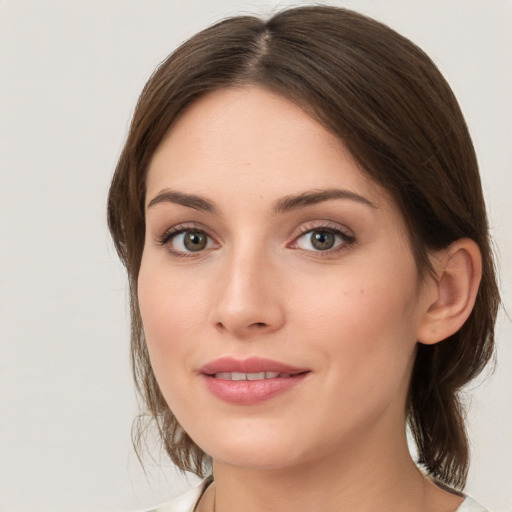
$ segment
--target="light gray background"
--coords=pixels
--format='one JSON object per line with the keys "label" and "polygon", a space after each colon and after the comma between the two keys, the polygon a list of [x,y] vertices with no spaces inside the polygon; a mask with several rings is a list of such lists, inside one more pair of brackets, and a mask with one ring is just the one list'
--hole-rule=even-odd
{"label": "light gray background", "polygon": [[[155,462],[149,464],[147,477],[139,467],[130,445],[130,423],[137,409],[129,371],[128,346],[128,320],[124,273],[115,256],[105,225],[105,200],[111,175],[124,139],[137,96],[152,70],[179,42],[223,16],[249,12],[267,14],[292,2],[223,0],[206,1],[122,0],[58,1],[0,0],[0,337],[0,511],[142,511],[180,492],[187,482],[176,480],[172,470],[159,471]],[[467,118],[479,156],[494,236],[499,250],[504,300],[511,312],[512,221],[509,209],[512,196],[512,98],[512,3],[508,0],[341,0],[332,4],[355,8],[391,25],[423,47],[435,60],[455,90]],[[502,314],[499,329],[498,366],[494,376],[470,391],[469,426],[473,450],[473,464],[467,490],[496,512],[512,511],[512,331],[510,321]]]}

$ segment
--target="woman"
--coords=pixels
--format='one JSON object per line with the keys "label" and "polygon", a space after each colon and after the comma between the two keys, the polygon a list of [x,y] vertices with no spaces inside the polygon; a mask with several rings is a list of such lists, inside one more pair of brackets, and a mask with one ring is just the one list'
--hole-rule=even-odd
{"label": "woman", "polygon": [[[415,511],[486,510],[461,493],[468,471],[468,445],[458,391],[481,371],[493,353],[493,329],[499,302],[476,157],[460,109],[450,89],[430,59],[412,43],[380,23],[345,9],[315,6],[285,10],[266,22],[252,17],[230,18],[192,37],[158,68],[142,92],[109,194],[109,224],[118,251],[128,271],[131,294],[133,364],[136,381],[169,456],[178,467],[208,477],[200,487],[162,511]],[[411,458],[406,441],[406,422],[415,438],[421,472]]]}

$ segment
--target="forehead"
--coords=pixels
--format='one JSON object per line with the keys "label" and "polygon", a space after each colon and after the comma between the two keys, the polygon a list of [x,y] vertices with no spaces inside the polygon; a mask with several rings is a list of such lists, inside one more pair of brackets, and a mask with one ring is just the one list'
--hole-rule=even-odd
{"label": "forehead", "polygon": [[280,195],[298,193],[308,189],[342,188],[372,196],[372,202],[380,204],[389,202],[389,197],[385,190],[362,170],[339,138],[327,130],[291,100],[261,87],[247,87],[222,89],[204,96],[195,102],[179,117],[157,149],[150,164],[147,180],[148,201],[163,188],[169,187],[187,192],[216,195],[221,199],[223,191],[236,189],[240,197],[257,194],[262,198],[274,199]]}

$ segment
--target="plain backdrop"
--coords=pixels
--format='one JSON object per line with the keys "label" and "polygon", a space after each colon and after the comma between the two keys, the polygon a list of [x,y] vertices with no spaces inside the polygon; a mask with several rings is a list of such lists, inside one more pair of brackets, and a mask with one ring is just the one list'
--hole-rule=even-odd
{"label": "plain backdrop", "polygon": [[[159,470],[157,455],[143,473],[131,448],[130,427],[137,408],[129,367],[127,294],[124,273],[107,234],[105,212],[107,190],[139,92],[154,68],[176,45],[200,29],[227,15],[252,12],[267,15],[292,2],[232,0],[59,0],[0,0],[0,509],[7,512],[144,511],[181,492],[187,484],[168,465]],[[447,77],[460,101],[476,145],[500,264],[504,302],[511,312],[512,224],[509,208],[512,196],[512,65],[512,3],[508,0],[342,0],[329,3],[354,8],[389,24],[425,49]],[[512,332],[510,320],[501,314],[498,335],[497,368],[493,376],[468,389],[469,427],[473,452],[472,467],[467,491],[495,512],[512,511]]]}

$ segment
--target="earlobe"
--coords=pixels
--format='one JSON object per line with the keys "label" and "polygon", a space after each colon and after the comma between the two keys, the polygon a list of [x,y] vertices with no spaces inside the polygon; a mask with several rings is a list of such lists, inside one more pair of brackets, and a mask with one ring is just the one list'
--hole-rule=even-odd
{"label": "earlobe", "polygon": [[478,246],[473,240],[465,238],[456,241],[443,251],[437,254],[435,266],[437,277],[436,282],[431,284],[434,288],[433,293],[429,296],[435,298],[427,305],[418,334],[418,341],[425,344],[434,344],[447,338],[459,330],[468,318],[474,306],[482,272],[481,254]]}

